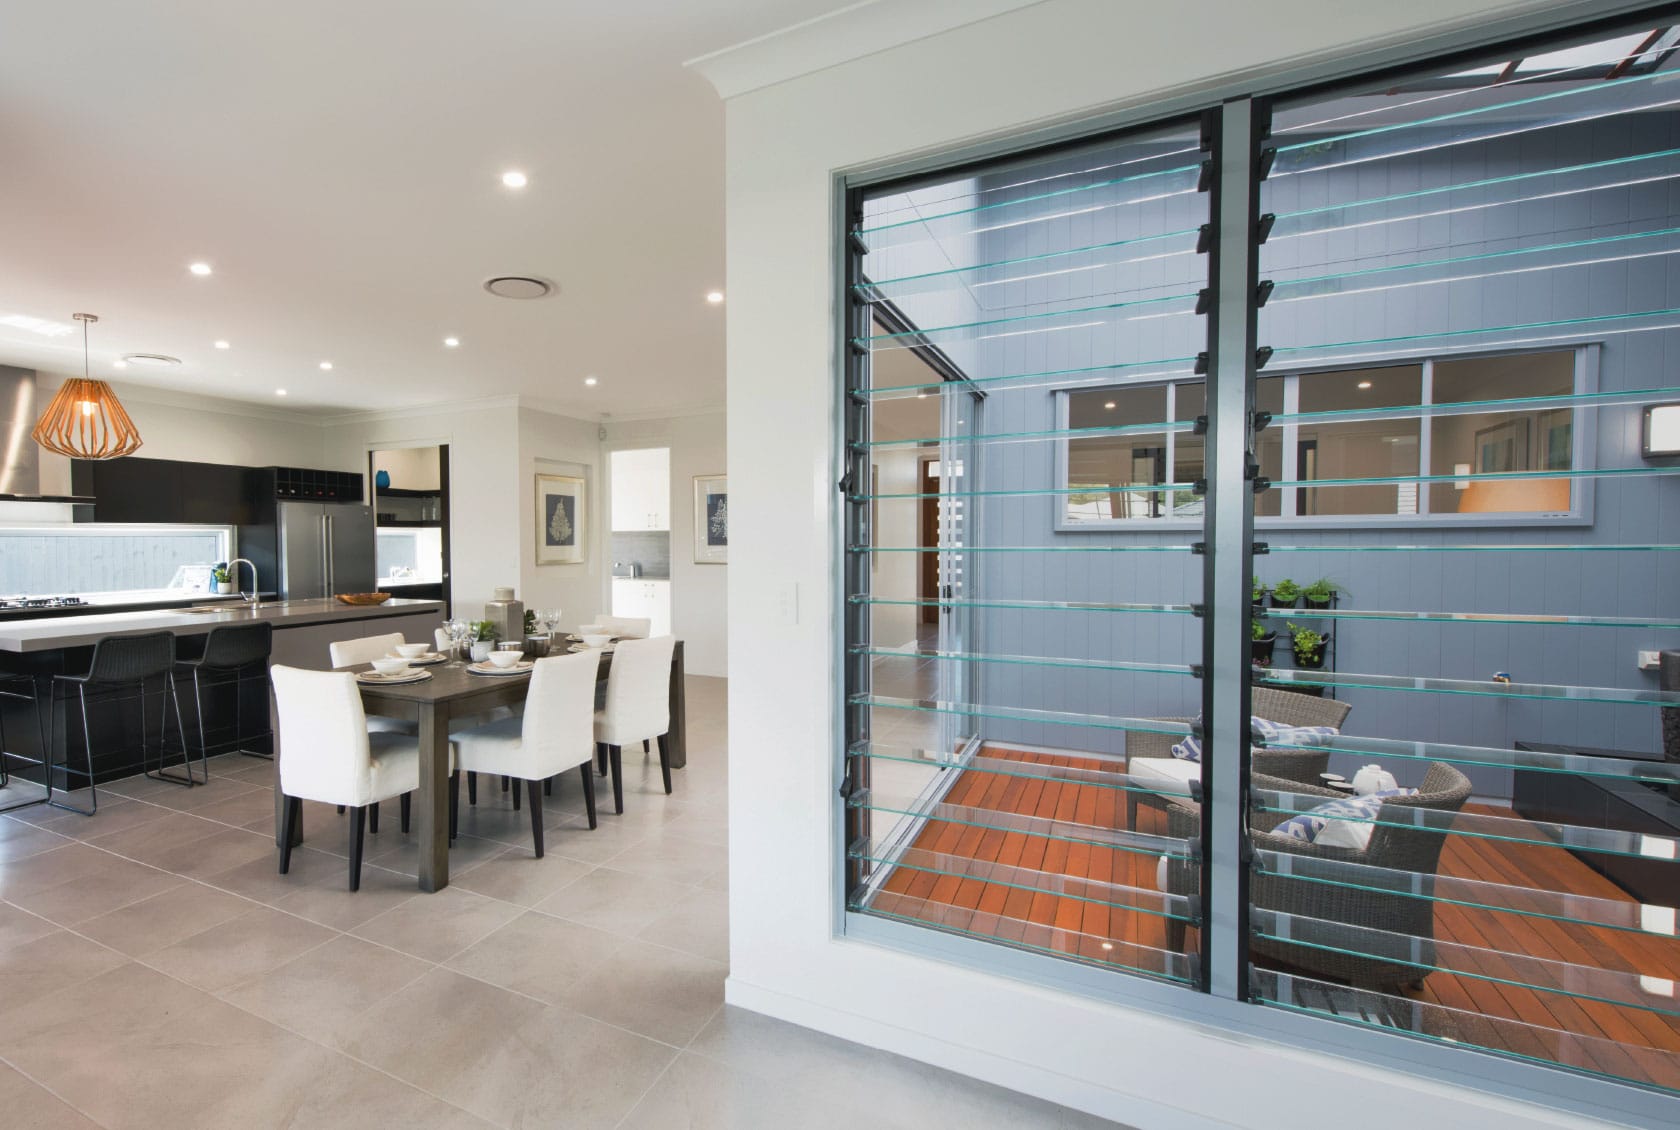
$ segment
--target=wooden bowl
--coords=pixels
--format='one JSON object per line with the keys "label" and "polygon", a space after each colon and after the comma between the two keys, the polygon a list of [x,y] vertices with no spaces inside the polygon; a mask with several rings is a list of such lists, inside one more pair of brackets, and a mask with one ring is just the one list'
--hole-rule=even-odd
{"label": "wooden bowl", "polygon": [[338,601],[347,605],[361,606],[382,604],[391,598],[391,594],[387,592],[371,592],[367,593],[345,593],[335,595]]}

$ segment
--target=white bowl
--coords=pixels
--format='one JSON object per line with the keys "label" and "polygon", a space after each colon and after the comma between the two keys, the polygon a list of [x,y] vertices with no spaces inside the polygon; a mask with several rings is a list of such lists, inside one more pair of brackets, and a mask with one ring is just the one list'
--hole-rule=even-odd
{"label": "white bowl", "polygon": [[410,660],[419,658],[428,652],[429,646],[423,643],[405,643],[396,645],[393,649],[397,655]]}
{"label": "white bowl", "polygon": [[600,648],[606,646],[613,638],[610,634],[590,633],[581,634],[582,643],[591,648]]}
{"label": "white bowl", "polygon": [[376,672],[385,676],[392,676],[404,673],[410,664],[407,658],[379,658],[372,661],[372,665]]}
{"label": "white bowl", "polygon": [[576,630],[580,636],[596,634],[600,634],[604,626],[600,624],[593,623],[582,625]]}
{"label": "white bowl", "polygon": [[487,658],[490,664],[501,669],[508,669],[513,667],[522,659],[522,652],[515,650],[498,650],[490,653]]}

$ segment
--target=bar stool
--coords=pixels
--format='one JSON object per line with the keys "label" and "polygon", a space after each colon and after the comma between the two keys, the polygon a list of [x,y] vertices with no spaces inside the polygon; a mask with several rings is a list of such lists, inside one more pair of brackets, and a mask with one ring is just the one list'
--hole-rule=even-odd
{"label": "bar stool", "polygon": [[[188,786],[194,783],[184,737],[185,733],[173,676],[174,661],[174,636],[166,631],[141,635],[104,637],[96,642],[88,671],[81,675],[53,675],[49,707],[49,731],[47,756],[49,781],[54,768],[87,778],[91,806],[85,810],[58,800],[48,799],[47,804],[91,817],[97,810],[91,731],[89,727],[88,694],[90,689],[109,698],[129,690],[138,691],[141,719],[142,768],[145,776]],[[161,712],[157,746],[158,762],[155,772],[150,766],[148,744],[145,738],[147,681],[162,675],[169,700],[173,703],[184,763],[188,764],[188,776],[184,778],[163,772],[164,747],[167,737],[168,702]],[[86,769],[75,769],[70,766],[67,733],[65,762],[59,767],[52,762],[57,703],[68,700],[70,687],[75,688],[80,705]]]}
{"label": "bar stool", "polygon": [[[267,622],[255,622],[250,624],[221,626],[211,630],[206,638],[203,653],[196,659],[176,660],[176,670],[191,673],[202,765],[207,782],[207,743],[205,708],[202,693],[204,687],[233,686],[235,704],[234,741],[243,747],[244,738],[241,691],[248,670],[261,663],[263,684],[266,690],[268,661],[272,651],[272,625]],[[272,760],[272,754],[240,748],[243,755]],[[252,736],[272,740],[272,727]]]}
{"label": "bar stool", "polygon": [[44,796],[0,807],[0,813],[44,802],[50,795],[50,777],[45,768],[46,731],[41,712],[37,682],[34,675],[0,672],[0,699],[10,699],[29,702],[35,714],[38,734],[43,752],[39,760],[8,751],[5,730],[4,709],[0,706],[0,788],[8,787],[10,782],[9,761],[20,761],[43,766]]}

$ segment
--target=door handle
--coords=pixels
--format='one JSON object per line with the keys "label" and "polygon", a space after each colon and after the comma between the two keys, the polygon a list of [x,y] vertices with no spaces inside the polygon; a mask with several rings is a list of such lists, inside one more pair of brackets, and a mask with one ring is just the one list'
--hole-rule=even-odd
{"label": "door handle", "polygon": [[319,519],[320,541],[320,560],[323,589],[323,596],[330,595],[327,585],[327,580],[330,568],[328,544],[329,537],[327,526],[327,518],[324,513]]}
{"label": "door handle", "polygon": [[326,595],[330,597],[335,594],[334,541],[334,520],[330,515],[324,518],[326,529],[326,541],[325,545],[327,565],[326,579],[327,589]]}

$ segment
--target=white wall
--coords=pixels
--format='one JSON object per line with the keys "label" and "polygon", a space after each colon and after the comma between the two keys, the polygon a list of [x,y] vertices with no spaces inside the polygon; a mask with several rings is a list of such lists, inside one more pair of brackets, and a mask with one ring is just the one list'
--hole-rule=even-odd
{"label": "white wall", "polygon": [[[310,467],[319,465],[324,455],[323,431],[319,420],[304,414],[212,397],[189,397],[182,394],[113,383],[113,389],[140,432],[143,443],[136,457],[251,466],[289,465]],[[70,494],[70,459],[44,450],[40,454],[41,493]],[[65,375],[37,372],[37,404],[46,405]]]}
{"label": "white wall", "polygon": [[728,565],[695,563],[694,558],[694,477],[726,473],[725,417],[719,412],[668,418],[607,423],[607,449],[666,447],[670,449],[670,519],[673,634],[684,641],[686,671],[694,674],[725,677],[728,673]]}
{"label": "white wall", "polygon": [[[1109,0],[1048,0],[1038,5],[740,95],[728,105],[728,449],[732,494],[730,704],[731,822],[731,1001],[1099,1113],[1139,1127],[1273,1127],[1307,1104],[1319,1120],[1353,1108],[1365,1127],[1588,1125],[1578,1117],[1263,1042],[1224,1036],[1181,1020],[1018,982],[837,937],[835,759],[835,441],[833,172],[1085,112],[1153,99],[1161,92],[1304,56],[1332,58],[1402,31],[1515,7],[1478,0],[1417,0],[1413,3],[1193,0],[1167,5],[1116,4]],[[1466,1055],[1461,1080],[1474,1078],[1478,1061]],[[786,617],[790,585],[799,612]]]}
{"label": "white wall", "polygon": [[373,452],[374,471],[383,470],[388,473],[391,489],[410,490],[437,490],[440,486],[440,467],[436,449],[430,446],[408,447]]}

